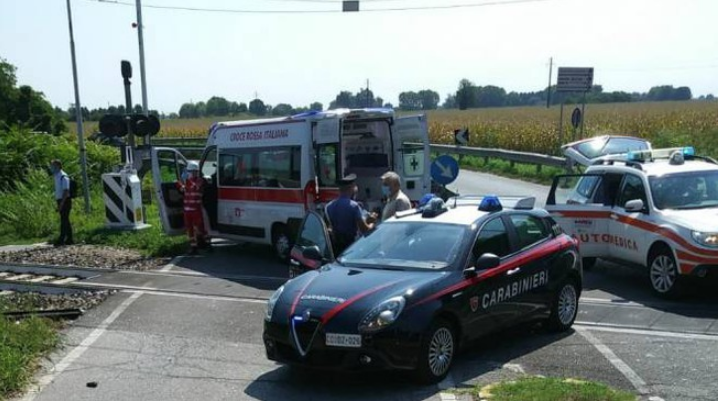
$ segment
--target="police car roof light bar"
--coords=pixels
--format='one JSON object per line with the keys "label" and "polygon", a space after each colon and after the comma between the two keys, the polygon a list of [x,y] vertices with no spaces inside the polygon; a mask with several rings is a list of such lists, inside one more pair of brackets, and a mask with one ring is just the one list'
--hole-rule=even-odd
{"label": "police car roof light bar", "polygon": [[482,200],[480,204],[478,210],[486,212],[495,212],[503,210],[503,207],[497,195],[486,195]]}

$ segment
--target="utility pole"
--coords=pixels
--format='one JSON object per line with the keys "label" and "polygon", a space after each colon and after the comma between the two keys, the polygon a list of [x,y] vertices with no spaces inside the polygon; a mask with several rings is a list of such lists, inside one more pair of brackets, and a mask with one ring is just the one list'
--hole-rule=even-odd
{"label": "utility pole", "polygon": [[548,62],[548,86],[546,89],[546,107],[547,109],[551,107],[551,76],[553,73],[553,57],[551,57]]}
{"label": "utility pole", "polygon": [[145,63],[144,50],[143,31],[143,27],[141,7],[141,0],[136,0],[137,25],[138,33],[139,52],[140,60],[141,89],[142,93],[142,100],[143,114],[148,115],[149,110],[148,109],[147,91],[146,80]]}
{"label": "utility pole", "polygon": [[73,75],[74,87],[76,120],[77,126],[78,145],[80,158],[81,171],[83,182],[84,191],[85,213],[89,215],[90,209],[89,187],[87,171],[86,149],[84,139],[82,112],[79,91],[79,87],[76,60],[74,38],[70,0],[66,1],[67,6],[68,20]]}
{"label": "utility pole", "polygon": [[366,106],[367,108],[371,107],[370,103],[369,92],[369,79],[367,79],[367,84],[366,89],[367,87],[366,100]]}

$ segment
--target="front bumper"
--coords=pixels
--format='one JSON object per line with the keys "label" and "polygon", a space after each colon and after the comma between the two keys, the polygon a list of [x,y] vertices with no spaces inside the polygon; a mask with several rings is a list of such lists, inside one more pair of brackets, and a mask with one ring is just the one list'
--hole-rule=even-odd
{"label": "front bumper", "polygon": [[297,330],[297,337],[306,355],[302,356],[295,343],[289,324],[265,322],[263,337],[267,358],[281,363],[309,366],[314,368],[337,369],[344,369],[381,370],[388,369],[411,370],[416,368],[420,345],[420,336],[395,329],[369,335],[362,335],[362,342],[359,348],[326,346],[325,330],[317,323],[306,329]]}

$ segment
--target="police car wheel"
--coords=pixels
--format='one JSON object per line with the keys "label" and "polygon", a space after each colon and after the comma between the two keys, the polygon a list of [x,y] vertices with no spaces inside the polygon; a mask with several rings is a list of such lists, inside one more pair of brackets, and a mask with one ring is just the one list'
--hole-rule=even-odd
{"label": "police car wheel", "polygon": [[678,266],[671,252],[667,249],[659,249],[658,251],[654,251],[649,259],[649,276],[651,287],[655,294],[663,298],[676,298],[680,296],[682,291],[680,272],[678,270]]}
{"label": "police car wheel", "polygon": [[551,313],[548,320],[548,329],[554,332],[562,332],[568,330],[573,324],[577,315],[579,296],[579,292],[575,283],[571,278],[560,286],[558,291],[555,295],[551,309]]}
{"label": "police car wheel", "polygon": [[452,325],[448,322],[440,319],[434,322],[426,333],[422,342],[419,361],[419,365],[415,373],[418,379],[423,383],[435,383],[444,379],[450,370],[457,347],[456,346],[456,339]]}

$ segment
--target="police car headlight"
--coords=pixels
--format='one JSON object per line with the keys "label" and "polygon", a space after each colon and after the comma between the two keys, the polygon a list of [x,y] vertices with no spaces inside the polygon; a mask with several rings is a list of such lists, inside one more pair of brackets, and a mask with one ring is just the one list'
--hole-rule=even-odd
{"label": "police car headlight", "polygon": [[271,320],[272,315],[274,308],[282,293],[284,289],[284,285],[280,287],[279,287],[272,295],[268,301],[267,308],[266,316],[265,317],[267,321]]}
{"label": "police car headlight", "polygon": [[396,320],[403,310],[406,301],[404,297],[400,296],[386,300],[368,312],[361,321],[358,327],[360,332],[372,332],[380,330],[396,321]]}
{"label": "police car headlight", "polygon": [[707,233],[703,232],[693,231],[692,236],[695,241],[702,245],[710,247],[718,247],[718,233]]}

